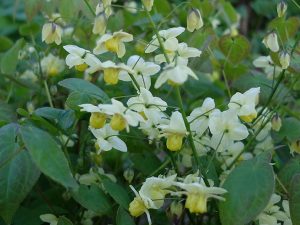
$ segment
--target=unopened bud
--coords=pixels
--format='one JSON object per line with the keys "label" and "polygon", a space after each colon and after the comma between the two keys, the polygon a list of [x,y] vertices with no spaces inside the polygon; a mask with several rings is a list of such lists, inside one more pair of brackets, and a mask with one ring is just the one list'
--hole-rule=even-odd
{"label": "unopened bud", "polygon": [[296,153],[300,154],[300,140],[295,140],[297,141],[293,141],[289,146],[291,154],[292,153],[296,152]]}
{"label": "unopened bud", "polygon": [[280,53],[280,58],[279,58],[282,69],[287,69],[289,67],[290,63],[290,55],[286,52],[284,51]]}
{"label": "unopened bud", "polygon": [[287,5],[285,1],[281,1],[281,2],[277,4],[277,11],[278,17],[283,17],[285,14],[287,9]]}
{"label": "unopened bud", "polygon": [[142,2],[144,6],[144,7],[147,11],[151,11],[153,6],[154,0],[142,0]]}
{"label": "unopened bud", "polygon": [[34,102],[29,101],[31,102],[27,102],[26,105],[27,110],[31,115],[35,109],[35,107],[33,103]]}
{"label": "unopened bud", "polygon": [[268,34],[263,40],[263,44],[269,49],[273,52],[278,52],[279,50],[278,38],[276,33],[274,32],[272,32]]}
{"label": "unopened bud", "polygon": [[134,170],[130,168],[129,168],[125,170],[123,174],[123,175],[125,179],[128,183],[131,183],[134,177]]}
{"label": "unopened bud", "polygon": [[103,35],[105,33],[107,24],[107,19],[105,13],[104,14],[103,12],[96,16],[96,17],[94,21],[94,24],[92,32],[95,34],[98,34]]}
{"label": "unopened bud", "polygon": [[272,119],[271,123],[272,125],[272,129],[278,132],[280,129],[282,125],[282,122],[280,117],[276,114]]}
{"label": "unopened bud", "polygon": [[182,214],[183,210],[183,206],[180,202],[174,201],[173,201],[170,206],[170,210],[171,214],[176,215],[178,217],[180,217]]}
{"label": "unopened bud", "polygon": [[192,32],[199,29],[203,26],[203,21],[199,10],[194,8],[192,8],[189,12],[187,18],[187,30],[191,32]]}

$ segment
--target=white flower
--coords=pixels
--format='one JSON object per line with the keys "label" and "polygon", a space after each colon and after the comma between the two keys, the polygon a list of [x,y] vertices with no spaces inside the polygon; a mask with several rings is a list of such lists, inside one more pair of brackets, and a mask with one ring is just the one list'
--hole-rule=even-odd
{"label": "white flower", "polygon": [[111,115],[112,115],[112,118],[110,124],[113,130],[120,131],[126,128],[127,132],[129,131],[129,126],[133,126],[134,127],[138,126],[139,122],[140,122],[144,121],[143,117],[138,113],[135,112],[125,107],[122,102],[112,99],[112,104],[100,104],[98,107],[103,110],[106,114]]}
{"label": "white flower", "polygon": [[100,0],[96,7],[96,11],[95,14],[98,15],[104,12],[107,18],[112,14],[112,10],[111,5],[112,0]]}
{"label": "white flower", "polygon": [[201,107],[195,108],[187,118],[190,124],[191,130],[191,131],[196,133],[199,137],[200,136],[206,131],[208,127],[209,115],[214,111],[215,107],[215,103],[213,99],[211,98],[206,98],[203,103]]}
{"label": "white flower", "polygon": [[143,5],[147,11],[151,11],[153,6],[154,0],[142,0]]}
{"label": "white flower", "polygon": [[108,151],[114,148],[114,149],[118,150],[122,152],[127,152],[127,147],[125,143],[118,137],[118,132],[112,129],[109,124],[106,124],[103,128],[99,129],[90,128],[91,131],[95,137],[96,137],[98,146],[100,151]]}
{"label": "white flower", "polygon": [[[178,182],[174,184],[184,190],[183,192],[187,197],[185,204],[185,208],[190,209],[188,210],[192,213],[203,213],[207,212],[207,200],[210,198],[214,198],[220,200],[226,200],[222,197],[218,195],[220,195],[224,194],[227,192],[225,189],[217,187],[207,187],[204,182],[203,179],[195,177],[196,181],[192,179],[186,179],[184,183]],[[187,182],[189,180],[192,182]]]}
{"label": "white flower", "polygon": [[61,44],[62,28],[58,25],[52,22],[51,22],[44,24],[42,30],[42,41],[45,41],[45,43],[50,44],[54,42],[58,45],[60,45]]}
{"label": "white flower", "polygon": [[[171,28],[167,30],[163,30],[159,31],[159,34],[160,36],[163,40],[163,44],[166,49],[175,51],[178,44],[178,40],[175,38],[178,36],[182,33],[184,32],[185,28],[181,27],[177,27],[175,28]],[[145,52],[145,53],[149,53],[153,52],[157,49],[159,48],[159,42],[156,35],[155,34],[152,38],[152,39],[148,46],[146,47]]]}
{"label": "white flower", "polygon": [[273,52],[277,52],[279,51],[279,47],[277,35],[275,32],[272,32],[268,34],[263,40],[263,44],[269,49]]}
{"label": "white flower", "polygon": [[211,145],[214,149],[219,151],[220,152],[226,149],[231,145],[232,145],[234,141],[240,141],[246,138],[248,138],[247,137],[249,133],[247,127],[240,122],[237,116],[235,111],[231,110],[229,110],[221,112],[217,109],[215,112],[210,115],[209,123],[209,127],[210,131],[212,134]]}
{"label": "white flower", "polygon": [[187,30],[190,32],[194,32],[192,31],[197,30],[199,29],[203,26],[203,22],[200,11],[198,9],[194,8],[192,8],[189,12],[187,18]]}
{"label": "white flower", "polygon": [[61,58],[55,56],[50,53],[47,57],[42,58],[41,63],[41,67],[44,74],[50,76],[55,76],[62,72],[65,68],[65,63],[63,59],[59,59]]}
{"label": "white flower", "polygon": [[[198,50],[197,48],[189,47],[188,46],[186,43],[180,43],[176,42],[172,44],[170,49],[166,49],[167,51],[166,50],[169,59],[172,61],[176,60],[176,62],[182,64],[186,64],[187,66],[188,60],[189,58],[196,57],[200,57],[202,51]],[[166,58],[165,58],[164,54],[160,54],[155,56],[155,61],[159,63],[163,63],[166,62]]]}
{"label": "white flower", "polygon": [[[276,78],[280,73],[283,70],[280,67],[275,65],[272,60],[270,56],[261,56],[259,57],[253,61],[253,64],[255,67],[264,69],[264,71],[269,79],[274,79],[273,74],[274,74]],[[274,72],[274,66],[275,68],[275,75]]]}
{"label": "white flower", "polygon": [[117,31],[119,32],[115,32],[112,34],[104,34],[97,42],[96,46],[93,51],[94,54],[102,54],[109,51],[112,52],[116,53],[119,58],[122,58],[125,54],[126,51],[124,42],[129,42],[133,40],[133,36],[131,34],[121,31]]}
{"label": "white flower", "polygon": [[67,45],[63,47],[68,53],[69,53],[66,58],[66,63],[71,69],[74,65],[78,71],[83,71],[87,68],[86,59],[86,58],[90,57],[87,55],[91,55],[90,51],[87,50],[74,45]]}
{"label": "white flower", "polygon": [[197,80],[198,80],[198,78],[194,72],[187,66],[184,64],[179,64],[175,65],[174,63],[167,65],[161,73],[156,81],[155,86],[156,89],[160,87],[166,82],[168,81],[171,85],[182,85],[188,78],[190,76]]}
{"label": "white flower", "polygon": [[49,223],[51,225],[57,225],[58,223],[58,219],[55,215],[51,214],[42,214],[44,215],[40,215],[40,219],[44,222]]}
{"label": "white flower", "polygon": [[277,11],[278,17],[283,17],[285,14],[287,10],[287,5],[284,1],[280,1],[277,5]]}
{"label": "white flower", "polygon": [[177,111],[173,112],[172,114],[168,125],[163,124],[158,127],[162,129],[162,136],[166,136],[167,138],[167,148],[171,151],[177,151],[181,149],[182,145],[183,139],[187,134],[187,132],[183,118],[181,113]]}
{"label": "white flower", "polygon": [[33,83],[38,81],[38,78],[36,74],[31,70],[27,70],[21,74],[20,77],[21,79],[33,82]]}
{"label": "white flower", "polygon": [[134,14],[137,13],[137,3],[134,1],[126,1],[124,4],[125,11],[126,10],[129,12]]}
{"label": "white flower", "polygon": [[160,98],[156,97],[153,97],[152,93],[146,89],[141,87],[140,89],[140,93],[138,97],[133,97],[128,100],[127,104],[129,108],[133,110],[141,113],[145,113],[146,115],[151,113],[155,114],[161,112],[161,111],[165,111],[167,107],[167,103]]}
{"label": "white flower", "polygon": [[[132,74],[138,83],[140,87],[144,87],[147,89],[149,89],[151,85],[151,76],[159,72],[160,68],[160,66],[154,63],[150,62],[145,62],[143,58],[139,56],[135,55],[129,58],[127,62],[127,66],[131,68],[133,72],[132,73]],[[132,81],[127,71],[122,71],[120,74],[120,80],[125,81]]]}
{"label": "white flower", "polygon": [[258,103],[260,90],[260,87],[256,88],[252,88],[242,94],[243,93],[238,92],[231,97],[230,102],[228,105],[229,109],[235,110],[240,118],[244,121],[250,123],[248,122],[252,122],[257,116],[257,113],[255,108]]}
{"label": "white flower", "polygon": [[284,51],[280,53],[280,57],[279,58],[282,70],[283,69],[287,69],[289,67],[290,63],[290,55],[286,52]]}

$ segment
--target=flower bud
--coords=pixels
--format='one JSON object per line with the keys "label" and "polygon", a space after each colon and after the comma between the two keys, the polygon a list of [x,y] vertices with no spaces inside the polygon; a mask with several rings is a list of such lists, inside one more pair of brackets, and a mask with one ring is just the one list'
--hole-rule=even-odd
{"label": "flower bud", "polygon": [[154,0],[142,0],[142,2],[144,6],[147,11],[151,11],[153,6]]}
{"label": "flower bud", "polygon": [[285,14],[287,9],[287,5],[285,1],[281,1],[281,2],[277,4],[277,11],[278,17],[283,17]]}
{"label": "flower bud", "polygon": [[123,175],[125,179],[128,183],[131,183],[134,177],[134,170],[130,168],[129,168],[125,170],[123,174]]}
{"label": "flower bud", "polygon": [[118,114],[114,114],[111,120],[110,125],[112,129],[117,131],[121,131],[125,129],[127,125],[127,123],[125,119],[122,115]]}
{"label": "flower bud", "polygon": [[183,206],[180,202],[174,201],[173,201],[170,206],[170,210],[171,214],[176,215],[178,217],[180,217],[182,214],[183,210]]}
{"label": "flower bud", "polygon": [[26,103],[26,107],[28,112],[31,114],[34,112],[35,108],[34,104],[32,104],[34,103],[30,101]]}
{"label": "flower bud", "polygon": [[52,22],[51,23],[47,23],[43,25],[42,32],[42,41],[45,41],[45,43],[50,44],[54,42],[58,45],[60,45],[61,44],[62,28],[58,25]]}
{"label": "flower bud", "polygon": [[292,153],[296,152],[296,153],[300,154],[300,140],[295,140],[297,141],[293,141],[289,146],[291,154]]}
{"label": "flower bud", "polygon": [[92,32],[95,34],[98,34],[103,35],[105,33],[107,24],[107,19],[105,13],[104,14],[103,12],[96,16],[96,17],[94,21],[94,24]]}
{"label": "flower bud", "polygon": [[180,134],[172,134],[167,137],[167,144],[166,144],[168,149],[171,151],[178,151],[180,150],[182,146],[183,136]]}
{"label": "flower bud", "polygon": [[272,125],[272,129],[278,132],[280,129],[282,125],[282,122],[280,117],[276,114],[272,119],[271,123]]}
{"label": "flower bud", "polygon": [[93,112],[90,117],[89,124],[92,128],[98,129],[102,128],[105,124],[106,120],[106,114],[97,112]]}
{"label": "flower bud", "polygon": [[282,69],[287,69],[289,67],[290,63],[290,56],[287,52],[283,51],[284,52],[281,52],[279,60],[280,60],[280,62]]}
{"label": "flower bud", "polygon": [[269,49],[273,52],[277,52],[279,51],[279,47],[277,35],[275,32],[272,32],[268,34],[263,40],[263,44]]}
{"label": "flower bud", "polygon": [[187,30],[191,32],[192,32],[199,29],[203,26],[203,21],[199,10],[194,8],[192,8],[189,12],[187,18]]}

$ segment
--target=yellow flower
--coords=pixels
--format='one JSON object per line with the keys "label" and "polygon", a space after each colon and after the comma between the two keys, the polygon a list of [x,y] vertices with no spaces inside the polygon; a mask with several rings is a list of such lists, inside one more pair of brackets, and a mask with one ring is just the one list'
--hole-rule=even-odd
{"label": "yellow flower", "polygon": [[115,114],[114,114],[111,120],[110,125],[113,130],[120,131],[124,130],[127,126],[127,122],[125,118],[121,115],[117,113]]}
{"label": "yellow flower", "polygon": [[89,124],[90,126],[96,129],[100,129],[101,128],[105,125],[106,119],[106,114],[98,112],[93,112],[90,117]]}
{"label": "yellow flower", "polygon": [[56,76],[63,71],[65,67],[65,63],[64,60],[60,59],[60,58],[55,56],[50,53],[48,56],[44,57],[41,61],[41,67],[44,74],[44,75],[51,76]]}
{"label": "yellow flower", "polygon": [[129,211],[132,216],[137,217],[138,217],[146,212],[147,209],[142,199],[140,198],[142,197],[135,197],[133,201],[129,204]]}

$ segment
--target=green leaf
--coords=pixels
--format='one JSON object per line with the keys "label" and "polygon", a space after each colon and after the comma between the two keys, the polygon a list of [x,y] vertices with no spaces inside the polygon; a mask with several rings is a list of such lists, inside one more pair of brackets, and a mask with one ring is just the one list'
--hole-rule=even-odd
{"label": "green leaf", "polygon": [[288,191],[290,188],[291,181],[296,174],[300,174],[300,156],[293,158],[280,170],[280,171],[278,175],[280,180],[285,187],[286,187]]}
{"label": "green leaf", "polygon": [[0,215],[4,220],[7,224],[11,224],[12,219],[14,215],[19,207],[22,201],[23,201],[39,178],[40,173],[36,166],[33,163],[27,151],[21,149],[15,141],[17,133],[18,128],[16,124],[10,124],[5,126],[0,129],[0,174]]}
{"label": "green leaf", "polygon": [[67,106],[72,109],[74,110],[78,110],[81,108],[77,105],[83,104],[88,104],[86,103],[95,104],[97,105],[97,100],[89,95],[88,94],[75,91],[74,91],[72,92],[71,92],[66,101]]}
{"label": "green leaf", "polygon": [[40,31],[40,27],[38,23],[32,22],[30,23],[24,24],[19,27],[19,33],[23,36],[30,36],[34,35],[33,36],[39,33]]}
{"label": "green leaf", "polygon": [[0,36],[0,52],[2,52],[6,51],[12,47],[13,46],[13,42],[7,37],[3,36]]}
{"label": "green leaf", "polygon": [[269,23],[268,28],[271,30],[275,30],[279,36],[279,40],[284,43],[295,36],[297,33],[299,29],[300,25],[300,19],[297,17],[290,17],[290,18],[286,20],[284,17],[280,17],[273,20]]}
{"label": "green leaf", "polygon": [[128,214],[126,210],[125,210],[121,207],[120,206],[117,212],[116,223],[116,225],[135,225],[134,221],[130,215]]}
{"label": "green leaf", "polygon": [[[149,175],[157,169],[161,164],[161,162],[153,153],[147,152],[146,151],[142,153],[136,153],[130,154],[130,159],[133,161],[134,165],[135,168],[146,176]],[[146,158],[147,158],[147,160],[143,160]]]}
{"label": "green leaf", "polygon": [[87,94],[89,96],[101,101],[102,102],[110,102],[110,98],[107,96],[105,92],[95,85],[85,80],[76,78],[70,78],[59,82],[59,85],[71,90],[71,91],[75,91],[81,93]]}
{"label": "green leaf", "polygon": [[225,15],[225,20],[226,20],[228,24],[232,24],[237,22],[238,18],[238,16],[234,8],[231,3],[226,1],[226,2],[223,3],[223,7]]}
{"label": "green leaf", "polygon": [[222,37],[219,41],[219,45],[222,52],[228,60],[234,64],[235,64],[240,62],[247,57],[250,51],[250,44],[246,37],[239,35],[233,37],[229,35],[227,35]]}
{"label": "green leaf", "polygon": [[291,187],[289,200],[289,204],[290,212],[292,223],[294,225],[300,225],[300,186],[300,174],[298,174],[292,179],[291,183]]}
{"label": "green leaf", "polygon": [[46,175],[52,179],[68,188],[76,188],[78,185],[73,177],[67,160],[59,145],[57,143],[48,133],[42,130],[35,127],[29,126],[22,126],[20,130],[24,143],[37,167]]}
{"label": "green leaf", "polygon": [[100,214],[104,214],[108,213],[111,209],[111,204],[108,198],[104,192],[97,186],[95,185],[91,185],[91,187],[89,187],[85,185],[80,185],[80,187],[76,190],[72,192],[72,197],[80,204],[87,209],[88,209]]}
{"label": "green leaf", "polygon": [[70,128],[71,128],[74,123],[76,118],[73,110],[67,110],[59,109],[48,107],[44,107],[42,108],[36,109],[34,113],[39,116],[52,120],[58,124],[62,129],[66,130]]}
{"label": "green leaf", "polygon": [[7,74],[13,74],[15,73],[18,61],[19,52],[23,47],[25,43],[24,39],[21,39],[17,41],[14,46],[7,51],[4,55],[1,61],[1,69],[2,73]]}
{"label": "green leaf", "polygon": [[73,225],[72,221],[71,221],[67,218],[64,216],[62,216],[58,218],[58,222],[57,225]]}
{"label": "green leaf", "polygon": [[123,207],[123,208],[128,209],[128,208],[130,201],[128,193],[123,187],[118,184],[111,181],[110,179],[105,178],[101,180],[103,184],[105,189],[112,198],[119,204]]}
{"label": "green leaf", "polygon": [[3,124],[4,124],[12,122],[16,120],[16,115],[15,110],[12,106],[12,105],[7,104],[3,102],[0,102],[0,127],[2,123]]}
{"label": "green leaf", "polygon": [[286,138],[290,141],[294,141],[300,139],[300,121],[295,118],[291,117],[289,118],[284,118],[282,122],[282,126],[279,132],[277,133],[278,135],[281,139]]}
{"label": "green leaf", "polygon": [[228,192],[224,195],[225,201],[220,202],[219,206],[222,225],[243,225],[247,224],[256,218],[259,214],[267,205],[274,191],[275,182],[273,169],[269,162],[271,158],[270,154],[265,153],[251,160],[244,161],[239,165],[230,173],[223,186]]}
{"label": "green leaf", "polygon": [[78,8],[76,6],[76,1],[72,0],[60,0],[59,2],[59,6],[58,8],[62,18],[63,18],[64,21],[72,21],[73,18],[77,16],[78,10]]}

